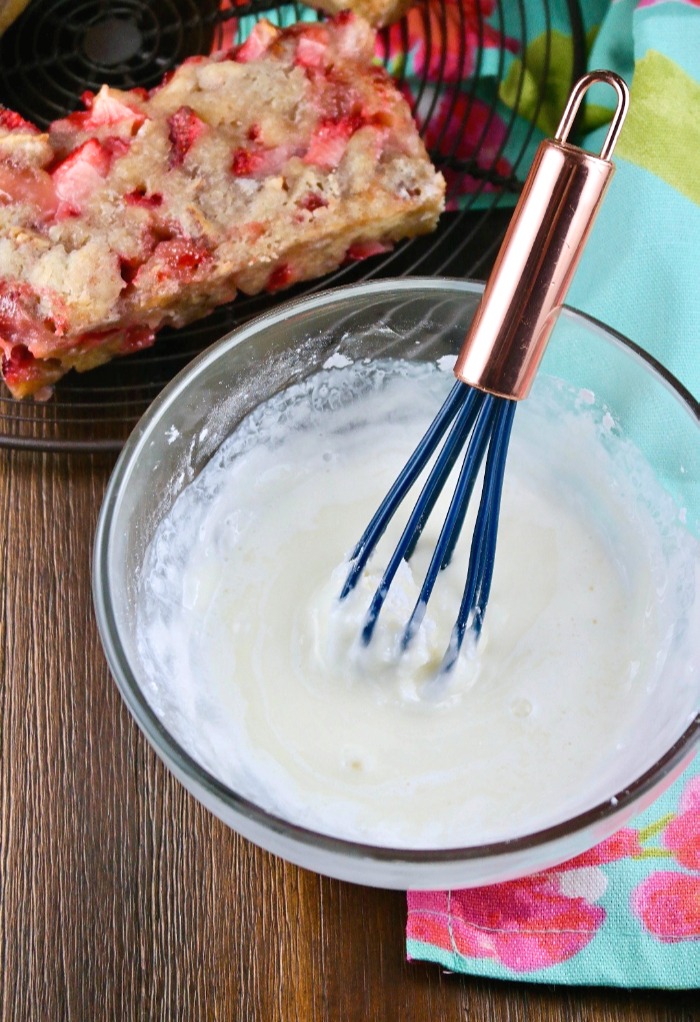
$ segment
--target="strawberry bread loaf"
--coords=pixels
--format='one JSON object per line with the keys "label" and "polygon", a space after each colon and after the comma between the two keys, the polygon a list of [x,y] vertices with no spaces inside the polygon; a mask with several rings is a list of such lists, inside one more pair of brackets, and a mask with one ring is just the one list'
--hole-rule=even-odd
{"label": "strawberry bread loaf", "polygon": [[3,379],[15,397],[44,396],[68,369],[84,370],[151,344],[161,326],[181,326],[244,293],[278,289],[329,272],[345,261],[384,251],[397,240],[433,230],[443,206],[444,181],[431,165],[405,102],[385,72],[373,64],[374,32],[364,20],[344,13],[331,21],[279,29],[262,20],[243,44],[228,53],[189,59],[150,93],[106,88],[85,97],[86,109],[54,122],[44,134],[13,112],[0,108],[0,348]]}

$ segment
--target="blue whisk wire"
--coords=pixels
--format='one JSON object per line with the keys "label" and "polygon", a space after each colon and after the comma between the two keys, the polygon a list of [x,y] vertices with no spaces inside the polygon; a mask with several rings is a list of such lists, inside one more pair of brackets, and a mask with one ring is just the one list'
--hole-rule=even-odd
{"label": "blue whisk wire", "polygon": [[495,398],[478,391],[480,397],[479,408],[454,492],[417,601],[401,638],[401,650],[405,650],[418,630],[423,618],[438,575],[450,562],[459,537],[479,470],[488,444],[494,411],[493,405]]}
{"label": "blue whisk wire", "polygon": [[395,512],[424,469],[452,421],[460,410],[474,403],[478,393],[459,380],[454,385],[435,418],[399,474],[362,535],[350,557],[352,565],[339,597],[342,601],[355,586],[366,564]]}
{"label": "blue whisk wire", "polygon": [[467,628],[471,629],[474,638],[478,639],[490,593],[493,574],[501,500],[507,455],[516,402],[508,399],[497,398],[492,435],[487,456],[482,493],[473,534],[466,582],[462,601],[440,672],[445,673],[451,670],[459,655]]}
{"label": "blue whisk wire", "polygon": [[516,402],[474,389],[459,381],[453,387],[435,418],[394,482],[353,551],[350,570],[340,595],[342,601],[351,592],[394,514],[423,471],[445,437],[444,442],[432,465],[404,529],[371,600],[361,632],[361,640],[365,645],[370,642],[390,587],[402,560],[409,559],[449,476],[466,444],[466,449],[451,502],[416,603],[402,635],[400,647],[405,650],[418,630],[440,571],[449,564],[458,540],[481,466],[486,455],[485,474],[472,544],[465,591],[441,670],[448,671],[455,663],[468,626],[478,638],[490,589],[494,562],[498,519],[507,451]]}
{"label": "blue whisk wire", "polygon": [[[470,393],[460,409],[448,434],[443,447],[431,470],[400,538],[371,601],[361,633],[363,644],[369,644],[379,615],[394,577],[402,560],[408,559],[423,529],[428,516],[434,505],[463,446],[480,408],[480,396],[473,397]],[[446,423],[442,433],[448,428]],[[388,516],[384,523],[388,524]]]}

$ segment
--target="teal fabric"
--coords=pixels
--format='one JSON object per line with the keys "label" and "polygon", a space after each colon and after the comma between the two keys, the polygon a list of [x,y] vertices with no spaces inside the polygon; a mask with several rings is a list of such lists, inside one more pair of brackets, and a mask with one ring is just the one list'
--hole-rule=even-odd
{"label": "teal fabric", "polygon": [[665,365],[696,397],[700,396],[700,208],[646,170],[617,156],[616,171],[568,295],[567,303],[600,319],[637,343]]}
{"label": "teal fabric", "polygon": [[[631,987],[700,988],[700,759],[696,758],[666,793],[615,836],[579,858],[534,877],[470,891],[408,892],[407,951],[409,958],[431,960],[454,972],[536,982]],[[604,321],[653,355],[698,399],[700,395],[700,6],[697,2],[621,0],[589,7],[589,66],[616,69],[632,89],[630,113],[614,157],[617,170],[567,299],[567,303]],[[590,131],[580,143],[596,152],[605,134],[605,126]],[[600,88],[592,98],[599,123],[610,100]],[[506,81],[500,91],[505,106],[514,101]],[[562,107],[559,81],[552,83],[552,93]],[[514,55],[513,60],[537,60],[534,53]],[[693,486],[700,487],[700,468],[695,463]]]}
{"label": "teal fabric", "polygon": [[[649,351],[700,400],[700,205],[643,165],[632,144],[626,144],[624,128],[615,160],[616,171],[567,299],[569,304],[602,319]],[[631,117],[635,102],[635,76],[628,70],[651,50],[663,53],[682,68],[699,90],[688,96],[694,122],[700,127],[700,7],[672,0],[635,9],[630,0],[614,4],[591,51],[591,66],[605,66],[627,77],[631,90]],[[692,140],[677,133],[674,122],[648,124],[663,144],[661,158],[671,166],[679,153],[692,147],[689,172],[700,187],[700,135]],[[586,137],[585,146],[598,151],[605,132],[605,127]]]}

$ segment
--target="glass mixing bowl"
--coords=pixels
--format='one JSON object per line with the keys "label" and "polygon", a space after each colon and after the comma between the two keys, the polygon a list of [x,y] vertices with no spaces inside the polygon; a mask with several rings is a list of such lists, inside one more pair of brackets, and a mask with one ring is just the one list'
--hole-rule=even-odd
{"label": "glass mixing bowl", "polygon": [[[123,450],[110,481],[99,520],[94,551],[94,598],[99,629],[111,671],[138,725],[164,762],[195,797],[244,837],[301,866],[339,878],[382,887],[431,889],[489,884],[521,876],[561,862],[603,840],[649,804],[690,762],[700,731],[700,672],[690,672],[695,681],[676,694],[673,677],[667,678],[669,695],[655,707],[654,738],[641,743],[628,777],[612,797],[546,829],[491,844],[467,847],[412,850],[367,845],[318,833],[269,812],[221,782],[189,754],[154,710],[136,642],[135,605],[144,553],[160,521],[241,420],[262,401],[319,370],[330,356],[340,352],[352,359],[391,357],[431,361],[458,350],[482,292],[479,284],[454,280],[407,279],[355,285],[291,302],[229,334],[201,355],[162,392],[142,419]],[[552,335],[540,372],[558,376],[608,408],[620,430],[635,442],[678,507],[689,533],[700,537],[700,419],[698,403],[666,371],[628,341],[588,317],[565,308]],[[682,627],[677,628],[678,656],[700,660],[700,595],[691,584]],[[674,655],[669,656],[667,673],[674,671]],[[686,569],[697,576],[697,563]]]}

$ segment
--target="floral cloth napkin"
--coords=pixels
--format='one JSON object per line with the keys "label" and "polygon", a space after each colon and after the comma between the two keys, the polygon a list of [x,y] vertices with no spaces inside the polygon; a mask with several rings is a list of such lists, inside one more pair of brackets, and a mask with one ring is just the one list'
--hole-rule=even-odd
{"label": "floral cloth napkin", "polygon": [[[434,961],[453,971],[536,982],[674,988],[700,988],[700,756],[661,798],[612,838],[563,865],[517,881],[470,890],[408,893],[407,957]],[[700,3],[696,0],[619,0],[615,3],[590,1],[585,7],[589,43],[588,66],[616,69],[631,86],[631,108],[614,156],[617,170],[567,301],[606,322],[645,348],[674,373],[696,398],[700,396]],[[550,41],[553,65],[551,88],[538,117],[543,134],[552,134],[567,95],[571,56],[565,34],[555,32]],[[534,72],[544,46],[536,38],[525,53],[513,53],[510,78],[507,72],[499,89],[504,112],[513,101],[512,78],[520,60]],[[614,100],[592,90],[587,125],[592,128],[606,119],[604,105]],[[597,152],[606,129],[600,126],[588,135],[585,145]],[[525,88],[520,96],[521,113],[534,101]],[[491,0],[479,0],[483,13],[492,14]]]}
{"label": "floral cloth napkin", "polygon": [[452,971],[499,978],[551,983],[637,987],[689,988],[700,987],[700,772],[695,765],[643,814],[603,843],[560,866],[516,881],[479,888],[442,892],[408,892],[407,957],[437,962]]}

